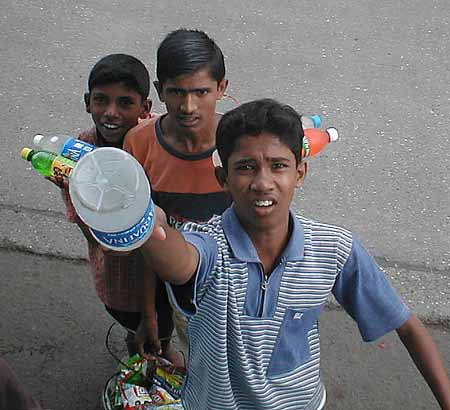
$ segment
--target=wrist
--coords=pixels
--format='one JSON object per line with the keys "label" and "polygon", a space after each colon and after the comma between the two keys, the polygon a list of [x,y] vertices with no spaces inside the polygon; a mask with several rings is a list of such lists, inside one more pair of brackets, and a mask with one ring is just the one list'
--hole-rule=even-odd
{"label": "wrist", "polygon": [[148,311],[144,311],[141,313],[142,319],[146,320],[151,319],[156,319],[156,311],[152,309],[153,310]]}

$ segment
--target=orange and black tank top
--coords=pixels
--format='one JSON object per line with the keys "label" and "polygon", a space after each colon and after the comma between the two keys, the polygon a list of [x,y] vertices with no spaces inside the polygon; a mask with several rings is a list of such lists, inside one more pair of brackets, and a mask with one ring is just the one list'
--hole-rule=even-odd
{"label": "orange and black tank top", "polygon": [[164,141],[161,125],[161,117],[156,117],[141,122],[127,133],[124,144],[124,149],[132,154],[143,166],[151,184],[153,201],[167,213],[169,221],[172,226],[178,226],[183,222],[187,221],[204,222],[208,220],[214,215],[220,215],[231,203],[229,195],[222,190],[215,177],[213,164],[211,158],[214,149],[197,154],[186,154],[178,152]]}

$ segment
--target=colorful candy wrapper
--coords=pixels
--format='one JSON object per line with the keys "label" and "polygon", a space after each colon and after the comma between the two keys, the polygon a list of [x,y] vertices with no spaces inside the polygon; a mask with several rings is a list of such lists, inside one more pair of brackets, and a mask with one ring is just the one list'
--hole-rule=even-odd
{"label": "colorful candy wrapper", "polygon": [[119,366],[118,374],[111,378],[104,390],[103,395],[103,402],[105,410],[182,410],[181,397],[182,386],[185,379],[185,371],[176,368],[168,361],[159,357],[154,360],[149,360],[143,357],[136,355],[127,360],[123,365]]}

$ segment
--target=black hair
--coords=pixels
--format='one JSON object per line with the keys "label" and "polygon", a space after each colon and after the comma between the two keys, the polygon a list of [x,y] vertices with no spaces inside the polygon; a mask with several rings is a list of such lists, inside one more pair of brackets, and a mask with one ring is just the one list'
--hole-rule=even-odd
{"label": "black hair", "polygon": [[214,40],[209,37],[205,32],[198,30],[194,30],[181,28],[168,34],[161,43],[157,51],[157,78],[161,86],[166,80],[175,78],[181,75],[192,73],[201,69],[208,68],[213,79],[219,83],[225,76],[225,66],[223,53]]}
{"label": "black hair", "polygon": [[88,81],[89,94],[95,86],[104,86],[113,83],[124,83],[126,87],[140,94],[143,100],[148,98],[150,87],[150,79],[148,71],[144,64],[139,60],[132,56],[124,54],[111,54],[101,59],[95,64],[90,73]]}
{"label": "black hair", "polygon": [[245,135],[257,136],[263,132],[267,132],[272,134],[276,137],[292,151],[295,156],[297,164],[302,160],[301,154],[303,137],[304,135],[302,126],[301,117],[293,108],[288,105],[282,104],[272,99],[262,99],[246,103],[224,114],[219,122],[216,134],[216,146],[224,168],[227,172],[228,160],[236,146],[237,140]]}

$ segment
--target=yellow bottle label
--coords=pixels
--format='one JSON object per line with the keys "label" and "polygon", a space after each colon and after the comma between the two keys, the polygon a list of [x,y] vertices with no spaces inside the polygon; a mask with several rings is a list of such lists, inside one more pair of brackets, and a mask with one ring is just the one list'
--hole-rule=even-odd
{"label": "yellow bottle label", "polygon": [[53,176],[57,177],[60,176],[69,177],[71,173],[73,170],[73,162],[64,158],[65,157],[56,157],[52,164],[52,172]]}

